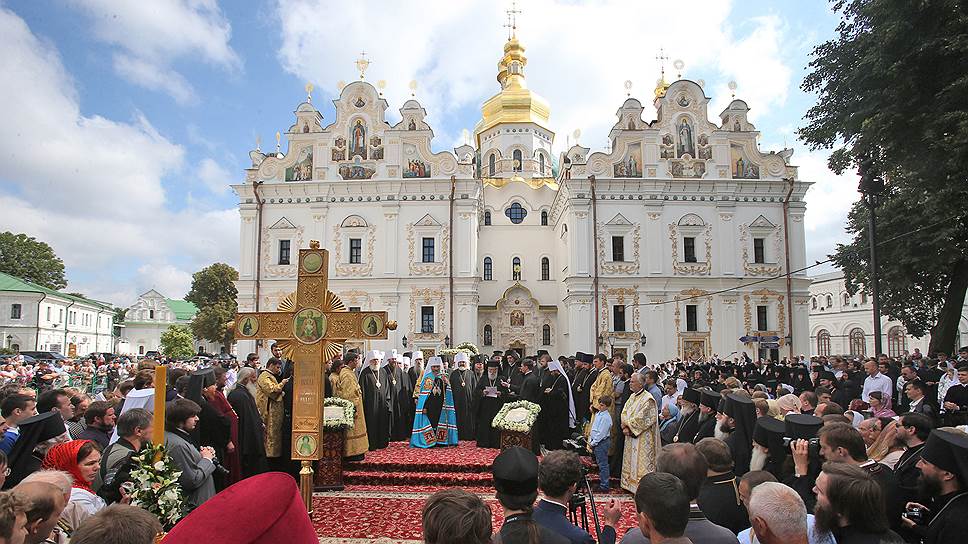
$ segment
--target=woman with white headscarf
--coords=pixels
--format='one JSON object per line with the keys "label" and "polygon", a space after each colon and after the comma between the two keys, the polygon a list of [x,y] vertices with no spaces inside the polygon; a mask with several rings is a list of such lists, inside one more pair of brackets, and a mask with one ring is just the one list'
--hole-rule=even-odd
{"label": "woman with white headscarf", "polygon": [[562,440],[569,438],[575,423],[575,410],[570,381],[559,361],[553,360],[548,364],[548,371],[542,379],[539,394],[539,405],[542,407],[535,424],[535,435],[543,446],[549,450],[561,449]]}

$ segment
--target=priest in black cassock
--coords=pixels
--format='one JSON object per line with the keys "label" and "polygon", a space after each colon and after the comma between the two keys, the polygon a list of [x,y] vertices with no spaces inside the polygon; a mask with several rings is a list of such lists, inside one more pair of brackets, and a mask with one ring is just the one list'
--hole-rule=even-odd
{"label": "priest in black cassock", "polygon": [[453,396],[459,439],[464,440],[476,440],[476,419],[472,411],[474,395],[478,380],[477,376],[469,366],[469,359],[466,353],[459,352],[453,357],[457,367],[450,373],[450,384]]}
{"label": "priest in black cassock", "polygon": [[264,439],[265,427],[257,407],[252,391],[258,378],[257,371],[250,367],[244,367],[240,370],[233,390],[227,395],[227,399],[238,416],[238,443],[236,447],[239,453],[242,473],[242,477],[246,478],[265,472],[267,460]]}
{"label": "priest in black cassock", "polygon": [[475,387],[472,411],[476,418],[476,424],[477,446],[485,448],[499,448],[501,431],[491,426],[493,419],[510,397],[510,390],[499,374],[500,364],[496,359],[487,363],[486,373]]}
{"label": "priest in black cassock", "polygon": [[541,408],[536,421],[534,435],[546,449],[551,450],[561,449],[563,440],[569,438],[575,423],[575,407],[570,382],[559,361],[550,361],[548,369],[541,383],[538,403]]}
{"label": "priest in black cassock", "polygon": [[367,365],[360,371],[359,382],[363,399],[363,406],[370,451],[386,448],[389,443],[391,420],[390,404],[391,400],[389,390],[391,386],[387,381],[386,375],[381,366],[384,357],[383,353],[377,350],[370,350],[366,356]]}
{"label": "priest in black cassock", "polygon": [[705,388],[700,390],[699,423],[698,429],[693,438],[693,443],[697,443],[701,439],[714,436],[717,423],[716,415],[719,403],[722,398],[720,394],[711,389]]}
{"label": "priest in black cassock", "polygon": [[700,425],[699,418],[700,416],[699,407],[701,395],[698,389],[691,388],[685,388],[679,400],[681,406],[679,418],[672,442],[677,443],[692,443],[694,438],[698,432]]}
{"label": "priest in black cassock", "polygon": [[388,386],[389,402],[391,420],[390,427],[390,441],[396,441],[410,440],[412,425],[409,414],[413,410],[412,389],[408,373],[404,372],[400,365],[401,357],[395,349],[386,357],[386,365],[381,369],[385,376],[385,382]]}

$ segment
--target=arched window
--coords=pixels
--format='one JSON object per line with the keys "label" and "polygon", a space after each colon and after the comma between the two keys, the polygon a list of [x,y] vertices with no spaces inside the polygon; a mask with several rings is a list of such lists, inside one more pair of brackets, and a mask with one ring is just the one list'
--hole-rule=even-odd
{"label": "arched window", "polygon": [[853,328],[849,335],[849,351],[851,356],[860,357],[865,356],[866,346],[866,341],[865,334],[861,328]]}
{"label": "arched window", "polygon": [[550,325],[546,324],[542,326],[542,345],[546,346],[551,345],[551,330]]}
{"label": "arched window", "polygon": [[541,262],[541,278],[544,282],[550,280],[550,262],[548,257],[542,257]]}
{"label": "arched window", "polygon": [[515,281],[520,281],[522,276],[522,271],[521,262],[519,257],[514,257],[512,260],[512,279]]}
{"label": "arched window", "polygon": [[848,293],[844,293],[843,298],[843,305],[845,306],[849,306],[850,304],[850,296]]}
{"label": "arched window", "polygon": [[830,356],[830,333],[825,329],[821,329],[817,334],[817,354],[820,356]]}
{"label": "arched window", "polygon": [[832,307],[832,296],[828,294],[826,297],[826,306],[828,309]]}
{"label": "arched window", "polygon": [[492,276],[493,270],[492,261],[491,257],[485,257],[483,263],[483,281],[490,281],[494,278]]}
{"label": "arched window", "polygon": [[812,309],[814,309],[814,310],[818,308],[818,304],[817,299],[818,298],[814,297],[812,299]]}
{"label": "arched window", "polygon": [[906,349],[906,336],[901,326],[894,326],[887,332],[887,353],[889,357],[900,357]]}
{"label": "arched window", "polygon": [[490,324],[486,324],[483,329],[483,345],[487,346],[491,346],[493,342],[492,335],[492,328]]}
{"label": "arched window", "polygon": [[527,210],[521,206],[518,202],[513,202],[505,211],[505,215],[510,219],[513,224],[518,224],[522,223],[524,219],[527,215]]}
{"label": "arched window", "polygon": [[517,149],[512,152],[513,168],[514,172],[521,172],[523,169],[523,163],[522,154],[521,150]]}
{"label": "arched window", "polygon": [[541,225],[544,226],[548,226],[548,213],[546,210],[542,210],[541,213]]}
{"label": "arched window", "polygon": [[494,153],[489,156],[488,163],[488,171],[490,176],[494,176],[496,173],[496,157]]}
{"label": "arched window", "polygon": [[543,154],[542,153],[538,153],[539,167],[539,172],[541,175],[545,175],[545,158]]}

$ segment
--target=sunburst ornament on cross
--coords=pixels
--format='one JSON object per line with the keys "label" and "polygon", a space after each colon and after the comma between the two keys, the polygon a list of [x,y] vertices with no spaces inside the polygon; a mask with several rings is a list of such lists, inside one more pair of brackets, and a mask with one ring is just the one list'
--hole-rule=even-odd
{"label": "sunburst ornament on cross", "polygon": [[301,461],[300,486],[307,508],[311,507],[313,471],[311,462],[320,459],[323,438],[323,404],[326,361],[342,352],[342,343],[348,339],[374,340],[387,338],[387,330],[396,330],[397,322],[388,320],[387,311],[347,312],[339,298],[328,290],[329,252],[321,248],[318,241],[310,241],[310,249],[299,249],[297,288],[295,293],[284,299],[277,312],[238,312],[234,325],[236,336],[242,339],[274,339],[285,355],[294,362],[291,456],[293,460]]}
{"label": "sunburst ornament on cross", "polygon": [[366,58],[366,53],[364,49],[361,53],[360,58],[355,61],[355,64],[360,73],[360,79],[361,81],[365,80],[365,73],[372,61]]}

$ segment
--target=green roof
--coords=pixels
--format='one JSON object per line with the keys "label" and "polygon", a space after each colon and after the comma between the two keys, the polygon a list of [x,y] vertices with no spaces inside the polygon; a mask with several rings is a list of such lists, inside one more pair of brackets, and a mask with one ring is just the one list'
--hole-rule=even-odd
{"label": "green roof", "polygon": [[56,296],[61,298],[104,308],[109,310],[114,309],[112,305],[108,303],[67,294],[56,290],[47,288],[2,272],[0,272],[0,291],[23,292],[37,293]]}
{"label": "green roof", "polygon": [[189,321],[193,319],[198,310],[197,306],[193,303],[188,301],[176,299],[166,299],[166,302],[174,314],[177,320],[184,320]]}

